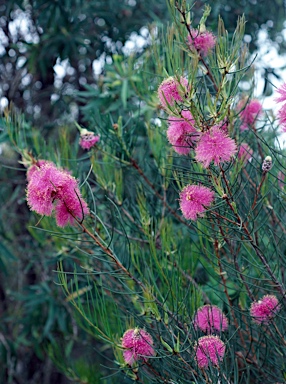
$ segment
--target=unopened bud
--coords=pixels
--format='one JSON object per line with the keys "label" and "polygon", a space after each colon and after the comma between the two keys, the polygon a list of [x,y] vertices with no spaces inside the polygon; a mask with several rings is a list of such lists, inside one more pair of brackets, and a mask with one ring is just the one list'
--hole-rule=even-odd
{"label": "unopened bud", "polygon": [[271,169],[273,164],[272,163],[272,158],[270,156],[266,156],[266,157],[263,162],[262,166],[262,170],[265,172],[271,171],[269,170]]}

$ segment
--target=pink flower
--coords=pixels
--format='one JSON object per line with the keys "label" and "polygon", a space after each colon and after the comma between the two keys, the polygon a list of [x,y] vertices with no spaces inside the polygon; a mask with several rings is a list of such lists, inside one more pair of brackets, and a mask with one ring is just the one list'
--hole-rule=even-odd
{"label": "pink flower", "polygon": [[[283,126],[281,128],[282,132],[286,132],[286,103],[284,103],[278,112],[279,123]],[[274,100],[277,102],[285,102],[286,100],[286,83],[285,83],[276,91],[281,95]]]}
{"label": "pink flower", "polygon": [[216,306],[210,305],[205,305],[197,310],[194,319],[194,327],[200,330],[209,334],[215,331],[219,331],[218,332],[227,330],[228,326],[228,320],[226,316],[222,313],[221,309]]}
{"label": "pink flower", "polygon": [[74,224],[74,216],[81,220],[83,219],[83,214],[87,214],[88,210],[86,202],[82,198],[79,189],[77,180],[67,171],[58,168],[51,162],[46,162],[40,167],[36,167],[39,169],[34,169],[31,175],[27,187],[27,202],[31,210],[35,211],[39,214],[49,216],[52,214],[55,205],[57,224],[60,226],[64,226],[69,223]]}
{"label": "pink flower", "polygon": [[284,83],[281,87],[277,89],[277,93],[281,94],[280,95],[279,97],[275,98],[275,101],[278,102],[285,102],[286,100],[286,83]]}
{"label": "pink flower", "polygon": [[142,329],[136,328],[134,329],[130,329],[125,332],[122,338],[122,347],[126,349],[123,353],[124,359],[127,364],[131,365],[135,362],[141,358],[145,360],[149,357],[156,355],[153,346],[153,340],[150,334]]}
{"label": "pink flower", "polygon": [[182,118],[171,117],[168,119],[169,125],[167,132],[167,137],[169,141],[173,146],[173,148],[177,153],[182,154],[188,154],[193,143],[198,140],[199,134],[194,126],[195,121],[194,120],[191,113],[186,110],[181,111]]}
{"label": "pink flower", "polygon": [[170,78],[165,79],[160,85],[158,89],[158,95],[161,103],[164,108],[168,108],[167,102],[170,106],[172,106],[177,102],[182,102],[183,100],[184,95],[188,93],[188,80],[185,78],[181,77],[179,82],[177,79],[173,77],[168,77]]}
{"label": "pink flower", "polygon": [[258,301],[252,303],[250,309],[250,314],[253,319],[254,322],[258,324],[266,323],[266,324],[279,312],[280,308],[279,302],[276,296],[272,295],[265,295]]}
{"label": "pink flower", "polygon": [[204,56],[208,56],[207,55],[214,47],[216,43],[216,38],[212,33],[208,31],[200,32],[200,31],[196,29],[192,29],[190,34],[188,37],[188,43],[191,49],[192,48],[193,48]]}
{"label": "pink flower", "polygon": [[35,211],[42,215],[50,216],[52,212],[53,208],[53,199],[56,193],[56,188],[54,184],[55,179],[58,174],[58,170],[54,164],[46,164],[39,168],[33,170],[30,180],[27,187],[27,202],[31,210]]}
{"label": "pink flower", "polygon": [[229,161],[236,152],[237,148],[235,141],[228,136],[221,128],[217,126],[213,126],[210,130],[202,134],[196,148],[196,160],[200,162],[207,168],[213,160],[215,165],[217,165],[222,162]]}
{"label": "pink flower", "polygon": [[99,135],[95,135],[94,132],[89,131],[85,129],[81,129],[79,145],[84,149],[90,150],[88,149],[92,148],[100,139],[100,137]]}
{"label": "pink flower", "polygon": [[239,113],[242,123],[241,127],[239,128],[243,131],[249,129],[249,126],[252,126],[255,122],[257,118],[261,115],[262,111],[262,106],[259,100],[253,99],[254,100],[250,100],[248,104],[246,106],[245,100],[241,100],[238,104],[237,108],[240,112]]}
{"label": "pink flower", "polygon": [[223,360],[225,352],[225,345],[219,337],[210,335],[199,338],[197,343],[195,344],[195,348],[196,358],[199,368],[207,368],[210,364],[217,366]]}
{"label": "pink flower", "polygon": [[67,188],[65,195],[59,200],[57,200],[55,207],[56,220],[58,227],[64,227],[69,224],[74,225],[76,216],[81,222],[85,215],[89,213],[89,210],[87,204],[83,199],[77,186],[76,190],[68,190]]}
{"label": "pink flower", "polygon": [[239,148],[238,154],[238,158],[242,160],[246,163],[246,162],[251,160],[253,152],[253,151],[249,146],[247,143],[241,143],[240,147]]}
{"label": "pink flower", "polygon": [[46,164],[52,164],[51,162],[44,160],[39,160],[34,164],[33,164],[28,168],[26,176],[27,177],[27,181],[29,182],[31,178],[33,173],[39,169],[41,167]]}
{"label": "pink flower", "polygon": [[283,105],[278,112],[279,123],[282,127],[280,128],[282,128],[282,132],[286,132],[286,103],[284,104]]}
{"label": "pink flower", "polygon": [[187,185],[180,193],[180,198],[179,202],[180,204],[180,208],[182,212],[184,217],[188,220],[195,220],[199,217],[202,217],[206,208],[210,206],[214,199],[214,192],[208,188],[203,186],[195,185]]}

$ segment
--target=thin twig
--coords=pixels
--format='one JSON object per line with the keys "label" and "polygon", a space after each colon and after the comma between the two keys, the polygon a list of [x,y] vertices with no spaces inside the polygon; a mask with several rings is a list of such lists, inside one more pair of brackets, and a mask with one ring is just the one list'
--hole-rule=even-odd
{"label": "thin twig", "polygon": [[207,295],[206,294],[201,288],[197,282],[187,273],[180,267],[178,266],[176,262],[174,262],[174,266],[178,269],[180,273],[198,289],[202,295],[204,299],[204,302],[208,304],[211,304],[211,302]]}
{"label": "thin twig", "polygon": [[173,208],[169,206],[167,202],[165,200],[164,196],[163,196],[158,192],[156,188],[151,182],[137,163],[132,157],[130,160],[132,165],[142,177],[149,186],[154,192],[157,197],[163,202],[163,206],[165,206],[172,215],[179,221],[185,225],[189,228],[190,228],[190,224],[187,222],[180,216],[177,213]]}
{"label": "thin twig", "polygon": [[266,176],[267,172],[264,171],[262,175],[262,176],[259,186],[257,187],[253,203],[251,207],[251,211],[252,210],[255,208],[257,200],[259,194],[263,184],[266,178]]}
{"label": "thin twig", "polygon": [[[106,254],[111,258],[120,270],[121,270],[132,280],[139,286],[141,287],[144,292],[148,292],[148,289],[144,283],[143,283],[128,271],[128,270],[117,258],[113,253],[111,249],[102,244],[98,237],[87,229],[85,225],[81,222],[73,215],[74,218],[83,231],[85,233],[91,238],[95,241],[95,242],[103,251]],[[162,309],[166,311],[171,318],[177,323],[180,328],[184,329],[183,325],[171,311],[165,308],[164,304],[159,301],[156,296],[152,295],[153,297],[154,302],[159,305]]]}
{"label": "thin twig", "polygon": [[[206,74],[210,79],[217,93],[218,93],[219,89],[214,78],[210,69],[203,57],[198,52],[199,56],[199,59],[202,63],[206,69],[207,73]],[[179,8],[178,4],[176,4],[176,8],[181,15],[183,19],[183,22],[190,36],[192,36],[191,29],[186,16],[186,11]]]}

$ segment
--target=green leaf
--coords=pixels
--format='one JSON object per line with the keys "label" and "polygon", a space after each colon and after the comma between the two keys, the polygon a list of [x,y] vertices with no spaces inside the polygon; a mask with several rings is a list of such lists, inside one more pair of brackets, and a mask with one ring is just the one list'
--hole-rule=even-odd
{"label": "green leaf", "polygon": [[124,108],[128,107],[127,106],[128,89],[128,80],[126,79],[124,79],[122,85],[121,94],[121,98],[123,105]]}
{"label": "green leaf", "polygon": [[4,256],[4,258],[16,261],[17,259],[6,246],[2,243],[0,243],[0,256]]}

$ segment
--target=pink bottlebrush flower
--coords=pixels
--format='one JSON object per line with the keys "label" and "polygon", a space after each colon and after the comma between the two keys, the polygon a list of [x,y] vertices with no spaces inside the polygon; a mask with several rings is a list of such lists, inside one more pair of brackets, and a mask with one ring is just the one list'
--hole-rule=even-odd
{"label": "pink bottlebrush flower", "polygon": [[33,164],[28,168],[26,176],[28,183],[31,180],[32,174],[44,165],[47,164],[52,164],[51,162],[44,160],[39,160],[34,164]]}
{"label": "pink bottlebrush flower", "polygon": [[253,99],[252,100],[251,99],[247,105],[245,102],[245,100],[241,100],[238,104],[237,108],[240,112],[239,113],[242,123],[241,127],[239,128],[243,131],[249,129],[249,126],[252,126],[255,122],[257,118],[261,115],[262,111],[262,106],[259,100]]}
{"label": "pink bottlebrush flower", "polygon": [[89,210],[86,202],[84,201],[78,188],[74,190],[67,190],[64,196],[61,200],[57,200],[55,208],[56,220],[58,227],[64,227],[69,224],[74,225],[75,221],[74,217],[77,217],[81,221],[83,220],[85,215],[89,213]]}
{"label": "pink bottlebrush flower", "polygon": [[285,102],[286,100],[286,83],[284,83],[281,87],[277,89],[277,94],[278,92],[280,96],[276,98],[275,97],[275,101],[279,103],[280,102]]}
{"label": "pink bottlebrush flower", "polygon": [[196,160],[200,162],[207,168],[213,160],[215,165],[219,165],[221,162],[225,162],[230,160],[232,156],[236,153],[237,147],[235,141],[228,136],[219,126],[213,126],[210,130],[202,134],[196,148]]}
{"label": "pink bottlebrush flower", "polygon": [[285,105],[284,103],[278,112],[279,123],[281,126],[281,128],[282,132],[286,132],[286,102]]}
{"label": "pink bottlebrush flower", "polygon": [[199,217],[202,217],[206,208],[210,206],[214,199],[214,192],[208,188],[203,186],[195,185],[187,185],[180,193],[180,198],[179,202],[180,204],[180,208],[182,212],[184,217],[188,220],[195,220]]}
{"label": "pink bottlebrush flower", "polygon": [[242,160],[246,163],[252,159],[253,150],[251,149],[247,143],[241,143],[240,147],[239,145],[238,158]]}
{"label": "pink bottlebrush flower", "polygon": [[158,91],[158,95],[161,103],[164,108],[168,107],[167,103],[171,106],[172,106],[177,102],[182,102],[183,100],[183,96],[188,93],[189,88],[188,87],[188,81],[185,77],[181,77],[179,82],[175,77],[170,77],[166,79],[159,85]]}
{"label": "pink bottlebrush flower", "polygon": [[285,106],[283,105],[281,109],[278,112],[279,123],[283,126],[285,126],[286,124],[286,104]]}
{"label": "pink bottlebrush flower", "polygon": [[206,368],[210,365],[218,366],[221,361],[223,360],[225,353],[226,348],[224,343],[219,337],[210,335],[208,336],[204,336],[198,339],[197,343],[195,344],[195,348],[196,358],[199,368]]}
{"label": "pink bottlebrush flower", "polygon": [[31,210],[32,210],[42,215],[50,216],[54,208],[54,202],[56,206],[56,215],[58,226],[64,226],[74,222],[74,216],[81,220],[83,219],[83,213],[88,213],[88,208],[79,191],[77,180],[67,171],[62,169],[58,169],[55,164],[47,161],[46,163],[34,170],[27,185],[27,202]]}
{"label": "pink bottlebrush flower", "polygon": [[190,34],[188,37],[188,44],[190,48],[194,48],[199,54],[200,52],[202,56],[207,56],[209,52],[213,49],[216,43],[216,38],[213,34],[212,32],[206,31],[202,32],[196,29],[192,29]]}
{"label": "pink bottlebrush flower", "polygon": [[216,306],[210,305],[205,305],[198,309],[195,315],[194,320],[194,325],[195,329],[200,329],[200,330],[209,334],[215,331],[219,332],[227,330],[228,326],[228,320],[221,310],[221,309]]}
{"label": "pink bottlebrush flower", "polygon": [[56,193],[56,188],[54,182],[56,175],[58,175],[58,170],[53,163],[44,165],[38,169],[34,169],[31,176],[27,186],[27,202],[31,210],[32,210],[42,215],[50,216],[52,212],[53,208],[53,200]]}
{"label": "pink bottlebrush flower", "polygon": [[250,309],[250,314],[253,319],[254,323],[260,324],[264,323],[268,324],[271,319],[279,312],[280,308],[279,302],[276,296],[272,295],[265,295],[258,301],[252,303]]}
{"label": "pink bottlebrush flower", "polygon": [[[284,103],[278,112],[279,123],[280,123],[282,127],[281,128],[282,132],[286,132],[286,103]],[[285,102],[286,100],[286,83],[285,83],[276,91],[281,95],[274,100],[277,102]]]}
{"label": "pink bottlebrush flower", "polygon": [[169,141],[173,146],[173,148],[177,153],[182,154],[188,154],[193,143],[198,140],[199,134],[194,126],[195,121],[194,120],[191,113],[186,110],[181,111],[182,118],[171,117],[168,119],[169,125],[167,132],[167,137]]}
{"label": "pink bottlebrush flower", "polygon": [[80,135],[80,139],[79,144],[83,149],[87,149],[88,150],[94,146],[100,139],[100,137],[99,135],[95,135],[94,132],[89,131],[85,129],[81,129]]}
{"label": "pink bottlebrush flower", "polygon": [[142,329],[136,328],[134,329],[130,329],[125,332],[122,338],[122,347],[125,348],[123,355],[124,359],[127,364],[131,365],[135,362],[141,358],[145,360],[149,357],[156,355],[153,346],[153,340],[150,334]]}

